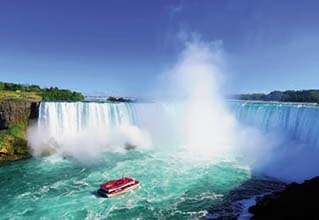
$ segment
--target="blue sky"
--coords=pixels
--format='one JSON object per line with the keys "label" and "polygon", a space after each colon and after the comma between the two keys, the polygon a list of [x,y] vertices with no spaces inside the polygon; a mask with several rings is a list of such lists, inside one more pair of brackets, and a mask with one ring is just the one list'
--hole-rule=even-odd
{"label": "blue sky", "polygon": [[155,85],[159,75],[174,64],[183,45],[179,37],[181,32],[198,34],[206,41],[222,40],[227,66],[227,79],[226,86],[230,93],[249,92],[267,92],[273,90],[319,88],[319,1],[275,0],[224,0],[180,1],[166,0],[150,1],[146,0],[126,1],[119,0],[115,1],[42,0],[36,1],[2,0],[0,7],[0,81],[36,84],[43,86],[56,86],[78,90],[88,94],[97,94],[102,93],[145,97]]}

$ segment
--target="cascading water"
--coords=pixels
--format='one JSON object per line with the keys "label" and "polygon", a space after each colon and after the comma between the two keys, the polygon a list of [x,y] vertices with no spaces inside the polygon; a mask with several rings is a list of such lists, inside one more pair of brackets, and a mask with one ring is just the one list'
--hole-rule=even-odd
{"label": "cascading water", "polygon": [[135,106],[127,103],[83,102],[42,102],[40,106],[38,123],[30,129],[28,139],[33,151],[33,155],[41,155],[51,153],[54,151],[65,156],[73,156],[79,159],[93,159],[103,152],[113,150],[111,151],[121,150],[128,146],[132,147],[137,145],[141,148],[149,146],[150,142],[147,132],[140,129],[137,125]]}
{"label": "cascading water", "polygon": [[[62,140],[66,137],[76,137],[88,131],[100,132],[110,138],[111,131],[125,126],[132,126],[145,127],[152,131],[151,124],[156,124],[163,129],[163,123],[169,123],[167,129],[172,128],[173,125],[181,121],[180,114],[184,108],[182,104],[178,104],[168,103],[164,104],[154,103],[122,103],[116,104],[112,103],[86,102],[77,102],[73,103],[63,102],[43,102],[40,106],[38,123],[37,126],[39,130],[46,131],[46,136],[52,137],[58,141]],[[229,103],[230,108],[237,119],[242,124],[255,127],[265,132],[271,132],[276,133],[290,140],[306,144],[308,149],[319,149],[319,108],[315,106],[303,105],[272,104],[243,102]],[[153,118],[153,123],[146,123]],[[151,133],[162,133],[158,130]]]}
{"label": "cascading water", "polygon": [[283,104],[252,103],[250,102],[238,102],[236,103],[232,103],[231,106],[237,119],[244,124],[256,127],[266,132],[276,132],[281,135],[283,135],[290,140],[294,140],[307,144],[307,150],[319,148],[319,107],[311,105]]}
{"label": "cascading water", "polygon": [[112,130],[124,125],[133,125],[136,121],[136,113],[133,105],[126,103],[115,104],[92,102],[76,102],[72,103],[66,102],[44,102],[40,104],[38,124],[40,129],[48,129],[50,136],[58,139],[65,136],[76,136],[84,131],[94,129],[100,131],[104,131],[106,135]]}
{"label": "cascading water", "polygon": [[247,126],[257,128],[259,132],[254,132],[245,136],[244,144],[256,139],[263,140],[259,143],[255,143],[247,150],[244,145],[241,148],[247,158],[254,158],[255,162],[254,167],[258,167],[263,172],[281,179],[299,181],[318,175],[319,171],[317,164],[319,157],[319,138],[318,134],[319,128],[319,107],[314,105],[289,104],[279,103],[263,103],[241,102],[229,103],[233,112],[243,128]]}

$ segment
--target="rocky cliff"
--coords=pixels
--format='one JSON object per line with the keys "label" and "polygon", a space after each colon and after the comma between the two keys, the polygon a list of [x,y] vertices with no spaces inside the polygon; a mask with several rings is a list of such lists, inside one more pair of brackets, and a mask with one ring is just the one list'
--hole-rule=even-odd
{"label": "rocky cliff", "polygon": [[28,124],[29,120],[32,119],[36,119],[38,116],[38,111],[39,101],[26,100],[20,99],[3,99],[5,100],[0,100],[0,130],[6,129],[19,123],[24,123]]}
{"label": "rocky cliff", "polygon": [[25,158],[30,156],[27,145],[26,136],[26,130],[31,120],[36,120],[38,116],[39,101],[24,99],[1,99],[0,102],[0,161],[7,160],[15,160]]}
{"label": "rocky cliff", "polygon": [[301,184],[293,183],[290,184],[282,191],[271,194],[258,199],[256,205],[249,208],[249,212],[255,215],[250,219],[254,220],[265,219],[319,219],[319,207],[318,203],[319,199],[319,177],[315,177],[314,179],[308,180]]}

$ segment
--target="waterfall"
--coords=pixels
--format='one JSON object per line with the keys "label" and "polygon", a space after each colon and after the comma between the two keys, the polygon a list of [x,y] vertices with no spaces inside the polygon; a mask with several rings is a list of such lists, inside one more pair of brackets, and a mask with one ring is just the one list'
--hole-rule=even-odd
{"label": "waterfall", "polygon": [[[246,127],[252,128],[258,128],[257,132],[253,132],[245,136],[244,141],[244,145],[239,148],[245,155],[245,160],[254,160],[253,168],[261,171],[271,176],[290,181],[300,181],[318,175],[319,169],[317,162],[319,158],[319,107],[314,105],[291,104],[275,103],[263,103],[238,102],[230,104],[232,110],[237,119],[240,123],[240,129],[244,131]],[[245,145],[249,144],[257,140],[253,145],[245,149]]]}
{"label": "waterfall", "polygon": [[[185,104],[181,102],[177,103],[117,103],[95,102],[42,102],[40,106],[38,122],[34,129],[29,131],[29,143],[33,150],[33,155],[41,155],[49,149],[79,158],[94,158],[104,151],[124,149],[127,143],[136,146],[140,149],[149,147],[169,150],[173,147],[188,147],[186,142],[187,138],[183,132],[183,125],[188,116],[185,112]],[[297,180],[318,174],[319,170],[316,164],[319,158],[319,106],[273,103],[228,102],[229,110],[237,121],[233,129],[237,133],[232,143],[232,153],[243,156],[251,166],[257,169],[260,165],[261,169],[276,177]],[[207,148],[197,150],[210,156],[218,156],[216,149],[226,147],[212,142],[213,155],[209,153]],[[211,132],[211,140],[218,139],[219,134],[204,127],[205,132]],[[227,134],[225,138],[233,139]],[[198,146],[191,146],[196,150]],[[201,130],[196,132],[201,135]],[[219,124],[214,127],[218,128]]]}
{"label": "waterfall", "polygon": [[150,146],[151,141],[147,132],[138,126],[135,105],[128,103],[87,102],[41,102],[39,110],[39,116],[37,124],[29,129],[28,136],[29,145],[31,146],[33,155],[45,155],[54,152],[59,154],[76,157],[80,159],[94,158],[101,153],[111,150],[119,151],[128,148],[136,148],[134,147],[144,148]]}
{"label": "waterfall", "polygon": [[134,125],[136,122],[136,114],[134,105],[127,103],[121,103],[115,104],[99,102],[42,102],[40,106],[39,113],[38,126],[39,128],[48,130],[49,135],[56,138],[66,136],[76,136],[84,131],[93,129],[107,133],[116,128],[127,125]]}
{"label": "waterfall", "polygon": [[[74,137],[88,130],[92,130],[99,131],[107,135],[115,129],[125,126],[132,126],[145,127],[156,132],[166,133],[163,131],[158,131],[159,127],[163,130],[166,128],[168,130],[173,127],[177,127],[177,123],[184,119],[180,118],[183,108],[183,104],[169,103],[117,103],[95,102],[42,102],[39,111],[38,128],[47,131],[47,135],[56,139],[61,139],[61,137]],[[262,103],[240,102],[229,103],[230,108],[234,115],[241,124],[251,126],[259,129],[265,132],[275,132],[280,134],[291,140],[304,143],[308,145],[312,148],[319,148],[319,107],[308,105]],[[158,129],[153,129],[156,125]]]}
{"label": "waterfall", "polygon": [[319,107],[311,105],[284,104],[262,103],[253,103],[245,102],[247,103],[238,102],[231,104],[231,106],[237,119],[243,124],[253,126],[266,132],[275,132],[285,136],[288,139],[306,144],[309,148],[318,149],[319,147]]}

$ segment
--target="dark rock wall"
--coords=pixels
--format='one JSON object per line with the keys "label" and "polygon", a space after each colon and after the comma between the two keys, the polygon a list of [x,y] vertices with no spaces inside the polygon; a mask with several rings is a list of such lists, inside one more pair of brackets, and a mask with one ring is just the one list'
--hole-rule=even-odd
{"label": "dark rock wall", "polygon": [[36,101],[28,100],[17,100],[3,99],[5,100],[0,100],[0,130],[6,129],[9,127],[18,123],[23,123],[28,124],[30,119],[37,119],[38,115],[38,111],[40,102]]}
{"label": "dark rock wall", "polygon": [[315,177],[314,179],[308,180],[301,184],[293,183],[287,185],[285,189],[282,191],[271,194],[258,199],[256,205],[249,208],[249,212],[255,215],[250,220],[269,219],[303,219],[308,220],[315,219],[319,219],[319,177]]}

